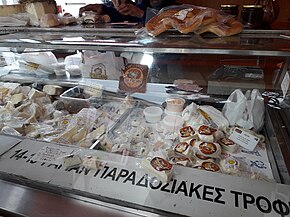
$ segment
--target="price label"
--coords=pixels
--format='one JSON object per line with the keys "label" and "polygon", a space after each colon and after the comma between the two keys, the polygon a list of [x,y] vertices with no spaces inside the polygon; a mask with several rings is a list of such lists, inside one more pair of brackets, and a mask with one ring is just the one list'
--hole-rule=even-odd
{"label": "price label", "polygon": [[55,147],[49,146],[45,146],[37,152],[31,160],[36,161],[52,163],[56,163],[61,161],[64,156],[67,156],[73,153],[76,150],[70,149],[72,148]]}
{"label": "price label", "polygon": [[236,127],[233,131],[229,138],[237,144],[251,151],[253,151],[258,143],[260,139],[258,137],[251,134],[247,132],[240,128]]}

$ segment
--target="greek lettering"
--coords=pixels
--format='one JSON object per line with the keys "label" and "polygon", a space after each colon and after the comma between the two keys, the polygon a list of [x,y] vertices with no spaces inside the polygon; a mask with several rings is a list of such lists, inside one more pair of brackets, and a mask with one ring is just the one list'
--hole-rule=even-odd
{"label": "greek lettering", "polygon": [[108,166],[104,166],[104,171],[100,177],[100,178],[104,178],[103,177],[109,168]]}
{"label": "greek lettering", "polygon": [[134,184],[135,186],[136,172],[134,171],[122,182],[125,183],[128,181],[131,181],[133,186]]}
{"label": "greek lettering", "polygon": [[177,180],[175,178],[172,183],[171,191],[169,192],[173,193],[175,190],[175,188]]}
{"label": "greek lettering", "polygon": [[43,166],[47,163],[44,162],[42,162],[40,166]]}
{"label": "greek lettering", "polygon": [[243,193],[243,201],[244,209],[248,209],[248,204],[254,204],[255,200],[254,196],[250,194],[246,193]]}
{"label": "greek lettering", "polygon": [[98,169],[93,176],[96,177],[99,173],[99,172],[102,170]]}
{"label": "greek lettering", "polygon": [[[149,182],[149,185],[151,189],[156,190],[160,188],[162,184],[162,182],[155,177],[152,177]],[[157,185],[155,186],[152,184],[156,184],[157,182]]]}
{"label": "greek lettering", "polygon": [[175,194],[178,194],[179,192],[183,192],[185,196],[188,196],[188,194],[186,186],[186,181],[182,181],[175,192]]}
{"label": "greek lettering", "polygon": [[65,170],[69,172],[74,170],[76,174],[77,173],[79,172],[79,167],[74,167],[72,168],[68,168]]}
{"label": "greek lettering", "polygon": [[162,186],[160,190],[166,192],[170,192],[170,189],[166,188],[169,186],[169,183],[164,183],[166,184]]}
{"label": "greek lettering", "polygon": [[206,196],[209,195],[213,195],[213,193],[214,187],[210,186],[208,186],[204,185],[203,194],[202,199],[208,201],[213,202],[213,199]]}
{"label": "greek lettering", "polygon": [[[145,187],[147,188],[148,186],[148,176],[146,173],[137,183],[136,185],[138,186]],[[143,181],[144,179],[144,183],[142,183]]]}
{"label": "greek lettering", "polygon": [[125,177],[129,174],[129,171],[125,169],[121,169],[118,175],[119,176],[117,176],[115,181],[118,181],[120,179],[118,178]]}
{"label": "greek lettering", "polygon": [[57,169],[59,165],[57,164],[50,164],[46,167],[52,167],[53,165],[54,169]]}
{"label": "greek lettering", "polygon": [[106,176],[103,178],[105,179],[109,177],[111,177],[114,182],[115,179],[117,168],[113,168],[110,172],[108,172]]}
{"label": "greek lettering", "polygon": [[242,194],[241,192],[234,191],[230,191],[230,193],[234,194],[235,207],[239,207],[239,195],[243,195]]}
{"label": "greek lettering", "polygon": [[28,163],[30,160],[35,154],[31,154],[30,158],[27,159],[29,160],[25,161]]}
{"label": "greek lettering", "polygon": [[273,210],[280,215],[282,216],[280,217],[283,217],[289,215],[289,208],[286,203],[285,203],[282,201],[278,199],[279,200],[274,201],[273,204]]}
{"label": "greek lettering", "polygon": [[222,197],[222,193],[220,192],[225,192],[225,189],[219,188],[216,187],[215,190],[217,194],[216,199],[215,197],[214,202],[222,204],[225,204],[225,201],[219,199]]}
{"label": "greek lettering", "polygon": [[89,168],[87,168],[83,166],[83,168],[82,166],[79,172],[79,174],[83,173],[84,171],[84,175],[88,175],[88,173],[92,170]]}
{"label": "greek lettering", "polygon": [[[271,203],[267,198],[262,196],[258,196],[256,199],[256,205],[259,210],[264,213],[270,213],[272,209],[271,204]],[[263,201],[265,202],[262,202]]]}
{"label": "greek lettering", "polygon": [[195,193],[196,197],[199,199],[201,199],[201,197],[198,191],[199,188],[203,186],[200,184],[198,184],[198,185],[194,187],[194,183],[191,183],[189,194],[189,197],[192,197],[192,194]]}

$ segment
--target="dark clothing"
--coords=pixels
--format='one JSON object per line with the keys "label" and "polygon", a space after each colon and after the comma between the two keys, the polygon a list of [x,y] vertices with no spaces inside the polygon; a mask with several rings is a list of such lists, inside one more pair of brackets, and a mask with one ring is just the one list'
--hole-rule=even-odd
{"label": "dark clothing", "polygon": [[[113,2],[109,2],[109,3],[104,4],[102,9],[102,13],[105,14],[109,15],[111,19],[111,22],[122,22],[126,21],[131,22],[136,22],[140,23],[143,21],[140,18],[127,15],[123,15],[121,14],[117,11],[112,3]],[[132,3],[130,3],[134,5],[136,4]],[[137,5],[136,5],[137,7],[139,6]]]}
{"label": "dark clothing", "polygon": [[[105,14],[109,15],[111,19],[111,22],[122,22],[126,21],[130,22],[145,23],[146,13],[147,8],[151,7],[150,2],[150,0],[143,0],[140,4],[136,4],[133,2],[130,3],[141,9],[144,11],[144,16],[141,18],[136,17],[128,15],[123,15],[121,14],[117,11],[111,1],[103,5],[102,13]],[[162,5],[158,6],[160,7],[154,8],[160,10],[161,8],[172,5],[175,3],[175,0],[162,0]]]}

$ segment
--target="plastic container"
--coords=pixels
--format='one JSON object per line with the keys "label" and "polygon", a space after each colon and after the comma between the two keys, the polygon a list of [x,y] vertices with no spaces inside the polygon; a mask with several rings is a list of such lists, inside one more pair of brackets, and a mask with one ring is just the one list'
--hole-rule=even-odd
{"label": "plastic container", "polygon": [[167,131],[172,132],[178,132],[181,127],[182,129],[184,122],[184,121],[182,117],[177,115],[168,115],[164,117],[162,121],[163,126]]}
{"label": "plastic container", "polygon": [[169,112],[182,112],[184,107],[185,101],[185,99],[178,97],[174,97],[166,99],[166,110]]}
{"label": "plastic container", "polygon": [[156,123],[160,121],[161,119],[161,117],[163,113],[163,111],[160,107],[156,106],[150,106],[146,108],[143,111],[144,117],[145,115],[145,120],[150,123]]}

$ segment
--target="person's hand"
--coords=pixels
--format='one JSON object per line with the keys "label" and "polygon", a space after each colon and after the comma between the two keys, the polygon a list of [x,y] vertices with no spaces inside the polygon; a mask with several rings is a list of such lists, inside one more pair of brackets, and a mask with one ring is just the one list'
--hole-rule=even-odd
{"label": "person's hand", "polygon": [[89,4],[85,6],[80,8],[79,11],[79,16],[81,17],[84,12],[87,11],[93,11],[97,13],[97,14],[101,14],[102,12],[102,5],[100,4]]}
{"label": "person's hand", "polygon": [[141,18],[144,16],[144,11],[137,7],[132,4],[129,4],[123,3],[121,4],[116,8],[119,13],[123,15],[128,15],[136,17]]}

